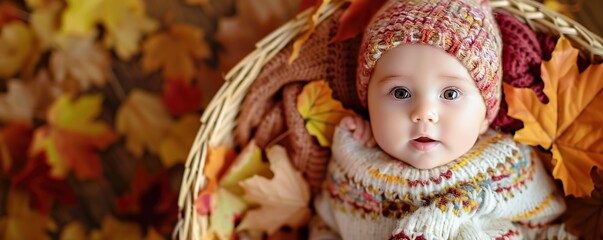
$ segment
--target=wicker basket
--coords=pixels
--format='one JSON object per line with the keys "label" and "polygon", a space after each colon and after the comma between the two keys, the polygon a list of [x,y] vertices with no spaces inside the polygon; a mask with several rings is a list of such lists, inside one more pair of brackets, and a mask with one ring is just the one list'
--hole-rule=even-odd
{"label": "wicker basket", "polygon": [[[235,126],[235,119],[239,111],[239,107],[251,85],[267,62],[299,35],[307,30],[307,20],[312,10],[307,10],[276,30],[256,44],[257,49],[247,56],[225,75],[225,83],[212,99],[201,118],[202,124],[188,157],[179,195],[179,221],[173,234],[180,239],[200,239],[209,227],[208,216],[199,216],[194,209],[193,203],[206,184],[206,179],[203,173],[209,146],[215,146],[223,144],[233,146],[233,133]],[[603,61],[603,40],[576,22],[532,0],[490,0],[492,7],[504,10],[524,22],[535,32],[541,32],[556,36],[562,35],[571,40],[574,46],[580,49],[582,56],[589,59],[594,63],[599,63]],[[345,0],[335,0],[320,13],[319,23],[331,16],[333,12],[344,6]]]}

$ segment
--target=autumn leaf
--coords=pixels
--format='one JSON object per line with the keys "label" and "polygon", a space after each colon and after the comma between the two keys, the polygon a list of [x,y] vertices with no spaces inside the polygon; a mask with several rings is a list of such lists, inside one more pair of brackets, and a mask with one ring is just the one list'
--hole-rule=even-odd
{"label": "autumn leaf", "polygon": [[89,239],[87,235],[84,227],[82,223],[78,222],[71,222],[66,225],[61,232],[59,240],[85,240]]}
{"label": "autumn leaf", "polygon": [[103,49],[94,42],[94,35],[90,35],[85,37],[61,36],[56,39],[58,50],[53,52],[50,58],[49,66],[53,74],[54,81],[61,82],[71,79],[78,82],[80,90],[86,90],[92,85],[99,87],[103,87],[107,82],[110,72],[110,57]]}
{"label": "autumn leaf", "polygon": [[145,147],[151,154],[158,154],[162,142],[173,122],[167,110],[161,101],[159,97],[153,94],[142,90],[134,89],[129,95],[117,111],[115,123],[117,132],[125,136],[126,140],[126,147],[134,156],[138,158],[142,157]]}
{"label": "autumn leaf", "polygon": [[266,177],[272,177],[272,174],[269,169],[269,165],[262,160],[262,151],[256,144],[254,140],[251,140],[243,149],[228,168],[219,182],[219,185],[238,195],[242,195],[244,191],[239,185],[240,182],[253,176],[258,175]]}
{"label": "autumn leaf", "polygon": [[26,17],[23,11],[20,10],[18,6],[11,2],[10,2],[5,1],[0,3],[0,29],[6,24],[15,21],[23,21],[27,18]]}
{"label": "autumn leaf", "polygon": [[207,180],[206,186],[200,193],[194,203],[195,208],[198,214],[203,215],[209,214],[211,210],[212,200],[215,201],[215,195],[218,185],[219,180],[224,174],[237,155],[231,148],[225,145],[221,145],[216,147],[210,147],[208,151],[206,163],[204,167],[203,173]]}
{"label": "autumn leaf", "polygon": [[122,215],[124,220],[128,220],[134,222],[139,223],[143,230],[154,228],[163,234],[170,234],[173,226],[177,220],[177,193],[171,188],[169,174],[169,169],[165,169],[157,173],[149,173],[144,167],[140,166],[137,169],[131,182],[130,191],[119,198],[116,202],[116,210]]}
{"label": "autumn leaf", "polygon": [[159,146],[159,155],[164,167],[169,168],[176,164],[185,163],[190,150],[201,124],[199,114],[189,114],[184,116],[183,116],[177,121],[169,126],[169,130]]}
{"label": "autumn leaf", "polygon": [[293,44],[293,49],[290,57],[288,61],[290,65],[299,55],[302,46],[309,38],[313,34],[318,23],[319,16],[329,4],[332,0],[320,0],[320,4],[315,10],[313,14],[309,16],[309,20],[307,22],[308,28],[309,29],[296,39]]}
{"label": "autumn leaf", "polygon": [[[235,0],[236,15],[229,17],[220,18],[215,36],[216,41],[220,43],[224,50],[219,52],[219,70],[222,72],[227,72],[244,57],[256,48],[256,43],[268,34],[294,16],[295,11],[295,7],[299,4],[299,0],[256,0],[252,1],[244,0]],[[240,40],[245,38],[245,42]]]}
{"label": "autumn leaf", "polygon": [[145,13],[144,3],[140,0],[93,0],[89,1],[71,0],[67,0],[67,7],[63,14],[61,32],[68,34],[73,34],[81,36],[91,35],[95,31],[96,24],[100,24],[104,26],[106,30],[104,41],[106,47],[114,48],[119,58],[123,60],[128,60],[139,51],[139,42],[145,34],[155,31],[158,25],[156,21],[146,16]]}
{"label": "autumn leaf", "polygon": [[310,189],[308,184],[304,179],[301,173],[295,170],[291,164],[289,158],[285,149],[277,144],[265,150],[270,164],[270,168],[275,175],[271,180],[257,175],[239,183],[245,190],[245,198],[261,205],[260,209],[249,210],[236,230],[255,229],[266,231],[269,235],[286,225],[295,228],[299,227],[306,223],[311,214],[309,207],[310,195]]}
{"label": "autumn leaf", "polygon": [[90,236],[89,240],[118,240],[122,239],[135,240],[142,240],[142,236],[143,236],[141,227],[137,224],[132,222],[124,221],[119,220],[112,216],[108,215],[103,219],[101,229],[93,231]]}
{"label": "autumn leaf", "polygon": [[46,154],[40,153],[28,159],[25,169],[12,179],[12,188],[25,190],[31,195],[31,206],[44,215],[49,215],[51,207],[55,202],[55,201],[63,205],[71,205],[75,204],[75,195],[73,190],[69,184],[65,179],[59,179],[55,178],[50,175],[50,167],[47,163]]}
{"label": "autumn leaf", "polygon": [[212,203],[212,213],[210,216],[210,224],[209,230],[216,234],[219,239],[224,240],[231,240],[234,232],[234,227],[235,223],[241,216],[248,206],[248,204],[240,197],[223,188],[219,188],[216,193],[216,199]]}
{"label": "autumn leaf", "polygon": [[326,147],[330,146],[334,131],[340,120],[345,116],[353,114],[351,111],[344,109],[340,102],[332,98],[332,91],[325,80],[321,80],[319,81],[314,81],[306,85],[298,96],[297,99],[297,109],[304,120],[305,126],[309,133],[317,138],[321,146]]}
{"label": "autumn leaf", "polygon": [[8,88],[8,92],[4,94],[0,93],[0,121],[4,121],[8,122],[12,121],[26,123],[30,123],[33,118],[33,113],[36,102],[36,98],[32,92],[22,81],[16,80],[10,80],[7,84]]}
{"label": "autumn leaf", "polygon": [[35,34],[39,40],[41,44],[41,49],[47,49],[51,47],[55,42],[55,37],[59,34],[60,26],[60,15],[66,5],[62,1],[56,0],[52,0],[50,1],[46,0],[37,2],[31,1],[27,1],[29,6],[34,9],[33,10],[30,16],[30,24]]}
{"label": "autumn leaf", "polygon": [[25,168],[28,158],[27,152],[31,143],[33,132],[32,126],[28,124],[15,122],[9,122],[0,129],[0,168],[2,175],[11,177],[22,171]]}
{"label": "autumn leaf", "polygon": [[149,73],[162,69],[164,78],[169,79],[182,79],[188,82],[194,77],[196,67],[195,60],[208,57],[210,56],[210,49],[204,38],[204,34],[202,30],[191,25],[181,24],[169,25],[165,31],[156,33],[143,42],[143,52],[142,67],[144,72]]}
{"label": "autumn leaf", "polygon": [[34,48],[34,39],[32,31],[23,22],[13,21],[0,28],[0,78],[7,78],[12,76],[24,67]]}
{"label": "autumn leaf", "polygon": [[104,122],[95,120],[101,112],[103,99],[101,95],[83,95],[75,100],[71,100],[70,96],[62,96],[55,101],[50,107],[47,118],[48,125],[38,128],[34,134],[34,140],[32,144],[32,156],[41,152],[46,152],[48,159],[48,163],[51,167],[51,176],[58,178],[64,178],[71,169],[78,178],[87,179],[101,179],[102,175],[102,168],[97,151],[104,149],[114,142],[117,137],[108,124]]}
{"label": "autumn leaf", "polygon": [[201,102],[201,91],[200,87],[195,84],[188,83],[179,79],[170,79],[165,81],[163,91],[162,100],[171,114],[178,116],[194,112],[199,110]]}
{"label": "autumn leaf", "polygon": [[603,119],[603,114],[600,110],[603,106],[603,67],[599,65],[592,65],[580,74],[576,62],[579,52],[572,47],[567,39],[560,38],[549,62],[543,61],[541,69],[544,86],[544,92],[549,99],[548,104],[542,104],[531,89],[518,89],[504,84],[505,99],[509,105],[508,115],[524,122],[524,128],[515,133],[514,139],[520,142],[534,146],[538,145],[551,150],[554,167],[553,176],[562,181],[566,195],[573,195],[577,197],[588,196],[593,189],[593,183],[587,178],[574,176],[587,176],[593,166],[603,169],[603,127],[600,123]]}
{"label": "autumn leaf", "polygon": [[7,214],[2,220],[0,217],[0,225],[0,239],[25,239],[48,240],[52,238],[46,233],[54,228],[54,224],[52,220],[49,216],[45,216],[36,211],[32,210],[29,206],[29,197],[26,193],[19,191],[9,191],[8,193],[6,211],[7,209]]}
{"label": "autumn leaf", "polygon": [[594,167],[590,172],[590,177],[592,180],[594,187],[590,197],[576,197],[570,196],[566,198],[567,208],[571,211],[566,211],[563,217],[564,218],[564,222],[568,231],[584,239],[602,239],[603,237],[603,212],[603,171]]}

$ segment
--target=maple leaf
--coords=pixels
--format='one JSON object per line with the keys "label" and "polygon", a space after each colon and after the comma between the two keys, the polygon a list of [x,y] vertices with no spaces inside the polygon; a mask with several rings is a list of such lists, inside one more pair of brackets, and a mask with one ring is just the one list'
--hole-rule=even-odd
{"label": "maple leaf", "polygon": [[27,153],[32,139],[33,131],[32,127],[28,124],[13,122],[9,122],[0,129],[0,168],[2,174],[6,176],[13,176],[22,171],[26,164],[28,157]]}
{"label": "maple leaf", "polygon": [[218,238],[222,240],[227,240],[231,239],[234,232],[234,227],[235,223],[247,208],[248,204],[239,196],[236,195],[225,189],[219,188],[215,194],[215,200],[211,201],[212,205],[212,213],[210,217],[210,223],[209,230],[217,235]]}
{"label": "maple leaf", "polygon": [[12,188],[25,190],[31,194],[31,205],[43,215],[48,215],[54,200],[64,205],[73,205],[75,202],[75,195],[69,183],[64,179],[57,179],[50,176],[50,167],[46,162],[46,154],[40,153],[28,160],[26,168],[20,173],[12,179]]}
{"label": "maple leaf", "polygon": [[541,103],[531,89],[517,89],[503,83],[505,99],[509,105],[508,115],[524,122],[524,128],[515,133],[514,139],[520,142],[534,146],[539,145],[546,149],[550,149],[553,155],[552,160],[554,166],[553,176],[562,181],[566,195],[573,195],[577,197],[589,195],[593,188],[593,184],[589,179],[575,176],[586,176],[593,166],[603,168],[603,127],[600,123],[603,118],[603,114],[600,110],[603,102],[603,67],[599,65],[592,65],[580,74],[576,62],[579,51],[572,47],[567,39],[560,38],[549,62],[543,61],[541,69],[544,86],[544,92],[549,99],[548,105]]}
{"label": "maple leaf", "polygon": [[178,116],[193,112],[199,110],[201,102],[201,91],[199,86],[197,86],[201,84],[190,84],[186,82],[179,79],[171,79],[166,81],[164,85],[163,92],[162,100],[171,114]]}
{"label": "maple leaf", "polygon": [[84,227],[82,223],[73,221],[69,223],[65,226],[61,232],[59,239],[62,240],[85,240],[89,239],[87,235]]}
{"label": "maple leaf", "polygon": [[566,198],[568,211],[566,211],[563,217],[565,220],[566,229],[572,233],[585,239],[599,239],[603,238],[603,212],[603,171],[594,166],[590,173],[590,177],[592,180],[594,187],[590,197],[576,197],[570,196]]}
{"label": "maple leaf", "polygon": [[228,167],[219,182],[219,185],[238,195],[242,195],[244,191],[239,185],[240,182],[253,176],[258,175],[266,177],[272,177],[272,174],[269,169],[269,165],[262,160],[262,150],[257,145],[254,140],[251,140]]}
{"label": "maple leaf", "polygon": [[0,120],[9,122],[10,121],[29,123],[33,120],[33,113],[36,101],[35,102],[35,97],[30,89],[22,82],[18,80],[12,80],[7,82],[8,88],[8,92],[5,94],[0,94]]}
{"label": "maple leaf", "polygon": [[48,125],[38,128],[35,132],[31,150],[33,155],[43,152],[47,153],[48,163],[51,167],[51,176],[58,178],[64,178],[70,170],[73,170],[76,176],[83,179],[101,179],[102,175],[102,169],[99,157],[96,152],[98,150],[103,150],[115,141],[117,137],[110,127],[104,122],[95,120],[102,110],[102,103],[103,99],[101,95],[83,95],[74,101],[71,100],[69,96],[61,96],[50,107],[47,118]]}
{"label": "maple leaf", "polygon": [[295,228],[299,227],[306,223],[309,218],[311,213],[309,208],[310,194],[310,189],[308,184],[304,179],[301,173],[295,170],[291,164],[285,149],[277,144],[265,150],[270,164],[270,168],[274,174],[273,178],[269,179],[257,175],[239,183],[245,190],[245,198],[261,205],[259,209],[250,210],[243,219],[237,230],[251,229],[265,230],[268,234],[272,234],[281,227],[286,225]]}
{"label": "maple leaf", "polygon": [[215,202],[215,193],[218,187],[219,178],[221,178],[235,158],[237,154],[230,147],[223,145],[215,147],[210,147],[208,151],[206,163],[204,167],[203,174],[207,179],[207,183],[204,189],[199,194],[194,204],[197,213],[201,215],[206,215],[210,213],[211,210],[212,198]]}
{"label": "maple leaf", "polygon": [[18,6],[11,2],[6,2],[6,1],[0,3],[0,29],[6,24],[15,21],[24,21],[26,18],[24,12],[20,10]]}
{"label": "maple leaf", "polygon": [[64,10],[65,4],[58,0],[46,0],[37,2],[31,1],[27,1],[28,4],[33,10],[30,16],[30,24],[33,31],[36,35],[40,42],[42,49],[48,49],[54,44],[55,38],[59,33],[60,25],[60,13]]}
{"label": "maple leaf", "polygon": [[177,193],[172,190],[170,185],[169,168],[155,174],[150,174],[144,167],[140,166],[137,168],[131,183],[130,192],[119,198],[116,203],[116,210],[123,215],[125,220],[136,222],[140,224],[143,230],[153,227],[163,234],[169,234],[173,226],[177,220]]}
{"label": "maple leaf", "polygon": [[96,230],[91,233],[89,239],[92,240],[118,240],[122,239],[135,240],[143,240],[142,235],[143,236],[141,227],[137,224],[133,222],[126,221],[122,221],[110,215],[104,217],[102,222],[102,226],[100,230]]}
{"label": "maple leaf", "polygon": [[204,34],[202,30],[191,25],[183,24],[174,24],[169,26],[165,31],[156,33],[143,42],[143,50],[142,67],[144,72],[150,73],[163,68],[163,76],[167,79],[182,79],[189,82],[194,76],[195,72],[195,60],[210,56],[210,49],[204,38]]}
{"label": "maple leaf", "polygon": [[331,0],[320,0],[319,3],[320,3],[315,9],[314,13],[309,16],[307,23],[309,29],[294,41],[293,45],[293,49],[291,55],[289,59],[289,64],[291,64],[299,55],[302,46],[309,38],[314,32],[317,25],[320,14],[324,11],[323,9],[327,7]]}
{"label": "maple leaf", "polygon": [[139,42],[144,35],[154,31],[158,25],[156,21],[146,16],[143,2],[140,0],[95,0],[89,1],[71,0],[67,0],[67,7],[62,16],[62,22],[61,31],[66,34],[85,35],[89,35],[94,32],[97,23],[104,26],[107,33],[104,39],[105,46],[114,48],[119,58],[123,60],[129,60],[138,50]]}
{"label": "maple leaf", "polygon": [[[216,41],[225,49],[219,52],[220,70],[224,72],[228,71],[244,57],[256,48],[255,44],[265,36],[294,16],[294,9],[300,3],[296,0],[256,0],[254,1],[240,0],[235,1],[236,15],[231,17],[220,18],[215,36]],[[245,42],[240,40],[245,38]]]}
{"label": "maple leaf", "polygon": [[32,31],[23,22],[13,21],[0,28],[0,78],[6,78],[12,76],[22,69],[31,55],[34,48],[34,37]]}
{"label": "maple leaf", "polygon": [[29,197],[26,193],[19,191],[9,191],[7,199],[7,204],[6,208],[7,212],[7,216],[0,223],[0,231],[0,239],[26,239],[47,240],[51,239],[47,232],[53,229],[54,224],[49,216],[45,216],[36,211],[32,210],[29,206]]}
{"label": "maple leaf", "polygon": [[110,69],[110,58],[108,53],[94,42],[95,35],[90,35],[85,37],[79,37],[67,36],[57,37],[56,41],[58,46],[59,51],[54,51],[51,56],[49,66],[52,71],[54,80],[58,82],[66,81],[69,79],[78,81],[80,90],[86,90],[92,85],[99,87],[103,87],[107,81]]}
{"label": "maple leaf", "polygon": [[183,116],[173,124],[170,125],[166,135],[161,143],[159,147],[159,156],[165,168],[169,168],[176,164],[183,163],[186,161],[188,155],[197,133],[201,125],[199,114],[189,114],[184,116]]}
{"label": "maple leaf", "polygon": [[134,156],[138,158],[142,157],[144,148],[148,149],[151,154],[158,154],[160,147],[162,141],[168,132],[169,128],[173,122],[167,110],[159,97],[151,93],[142,90],[134,89],[129,95],[117,111],[115,126],[118,133],[125,135],[126,141],[126,147]]}
{"label": "maple leaf", "polygon": [[325,80],[319,80],[308,83],[297,97],[297,109],[304,120],[305,126],[309,133],[317,138],[321,146],[326,147],[330,146],[334,131],[335,128],[343,117],[354,114],[351,111],[344,109],[340,102],[332,98],[332,91]]}

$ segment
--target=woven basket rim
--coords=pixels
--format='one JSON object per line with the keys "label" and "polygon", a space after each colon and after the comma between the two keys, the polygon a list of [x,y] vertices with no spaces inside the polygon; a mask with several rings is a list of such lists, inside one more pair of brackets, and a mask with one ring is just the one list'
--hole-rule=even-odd
{"label": "woven basket rim", "polygon": [[[179,220],[174,231],[174,238],[185,239],[201,239],[208,228],[208,217],[197,215],[193,204],[200,192],[206,184],[206,179],[203,173],[208,147],[223,144],[233,146],[232,132],[235,127],[235,121],[239,107],[248,89],[261,71],[264,64],[294,40],[295,37],[307,30],[306,20],[312,13],[312,9],[308,9],[280,27],[256,43],[256,49],[250,53],[236,65],[224,76],[225,82],[212,99],[205,110],[201,118],[201,126],[197,134],[188,156],[182,181],[178,203],[179,211]],[[495,9],[502,9],[528,25],[534,32],[542,32],[557,36],[564,36],[570,40],[574,46],[581,50],[581,55],[595,63],[603,63],[603,39],[573,20],[562,15],[533,0],[490,0],[491,6]],[[336,11],[345,5],[345,0],[334,0],[321,12],[318,24],[328,18]]]}

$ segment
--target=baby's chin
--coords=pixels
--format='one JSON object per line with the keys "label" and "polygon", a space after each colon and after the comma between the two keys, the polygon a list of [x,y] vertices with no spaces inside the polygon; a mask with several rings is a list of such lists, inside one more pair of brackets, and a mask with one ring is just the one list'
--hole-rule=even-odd
{"label": "baby's chin", "polygon": [[455,160],[455,159],[440,161],[433,160],[429,158],[408,159],[405,159],[395,158],[417,169],[426,170],[432,169],[446,165]]}

